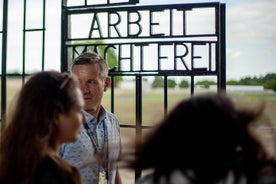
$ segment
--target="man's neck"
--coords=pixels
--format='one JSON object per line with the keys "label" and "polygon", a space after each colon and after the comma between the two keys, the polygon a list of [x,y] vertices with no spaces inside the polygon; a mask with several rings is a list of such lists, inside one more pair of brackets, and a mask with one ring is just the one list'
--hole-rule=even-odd
{"label": "man's neck", "polygon": [[96,110],[87,110],[87,112],[93,116],[97,121],[98,122],[100,117],[101,109],[102,109],[101,106]]}

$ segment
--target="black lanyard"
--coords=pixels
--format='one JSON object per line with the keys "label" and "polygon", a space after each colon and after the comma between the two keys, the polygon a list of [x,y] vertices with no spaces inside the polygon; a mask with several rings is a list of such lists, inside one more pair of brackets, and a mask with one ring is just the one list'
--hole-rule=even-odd
{"label": "black lanyard", "polygon": [[[88,125],[88,123],[84,123],[84,126],[89,137],[90,137],[91,141],[94,146],[96,151],[98,161],[99,160],[103,163],[103,167],[106,173],[107,180],[108,178],[108,139],[107,126],[105,121],[103,121],[104,139],[103,148],[102,146],[102,151],[101,151],[99,143],[97,138],[97,134],[96,131],[97,125],[95,126],[93,132]],[[106,147],[106,152],[104,152],[104,151]],[[98,157],[99,155],[100,157],[100,158]],[[101,155],[102,153],[102,157]]]}

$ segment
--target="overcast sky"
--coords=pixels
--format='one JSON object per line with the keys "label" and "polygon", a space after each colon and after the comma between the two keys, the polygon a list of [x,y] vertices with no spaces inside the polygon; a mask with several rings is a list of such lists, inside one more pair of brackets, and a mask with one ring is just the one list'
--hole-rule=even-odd
{"label": "overcast sky", "polygon": [[[239,79],[248,76],[263,76],[268,73],[276,73],[276,12],[276,0],[224,0],[219,2],[226,3],[226,48],[227,54],[226,59],[227,63],[226,70],[227,80],[234,79]],[[45,57],[45,69],[50,68],[59,70],[60,48],[60,1],[52,0],[46,0],[46,34]],[[22,69],[22,27],[23,5],[17,0],[9,0],[8,42],[7,65],[9,71]],[[38,62],[32,62],[35,60],[40,60],[41,52],[36,52],[32,49],[28,49],[34,46],[39,49],[42,45],[41,41],[41,34],[29,36],[28,33],[26,39],[28,53],[26,51],[26,69],[35,68],[39,69],[42,65]],[[216,1],[182,0],[140,0],[140,5],[151,4],[172,4],[202,2],[218,2]],[[27,25],[33,25],[37,24],[38,28],[41,24],[41,13],[27,20]],[[36,11],[29,11],[29,14],[36,14],[42,9],[36,6],[39,0],[28,0],[28,7],[33,7]]]}

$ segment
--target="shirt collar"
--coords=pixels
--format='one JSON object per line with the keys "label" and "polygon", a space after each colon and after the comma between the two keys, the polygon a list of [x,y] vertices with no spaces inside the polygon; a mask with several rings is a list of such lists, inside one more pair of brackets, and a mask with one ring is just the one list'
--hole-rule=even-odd
{"label": "shirt collar", "polygon": [[[84,112],[86,120],[86,122],[94,121],[95,119],[95,117],[89,113],[85,111]],[[99,117],[100,122],[104,120],[106,117],[106,111],[101,105],[100,114],[100,119]]]}

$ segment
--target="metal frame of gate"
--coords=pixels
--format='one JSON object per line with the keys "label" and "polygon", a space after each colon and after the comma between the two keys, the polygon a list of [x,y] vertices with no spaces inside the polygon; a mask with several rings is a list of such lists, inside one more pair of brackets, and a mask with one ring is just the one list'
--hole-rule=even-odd
{"label": "metal frame of gate", "polygon": [[1,47],[2,51],[1,60],[2,67],[1,74],[1,131],[5,126],[5,122],[6,104],[6,65],[7,41],[7,28],[8,10],[8,0],[3,0],[3,13],[2,18],[3,16],[2,24],[2,28],[0,28],[0,32],[2,43]]}
{"label": "metal frame of gate", "polygon": [[[9,73],[7,70],[7,46],[8,24],[8,0],[3,0],[2,9],[3,14],[2,17],[3,18],[2,23],[2,28],[0,28],[0,36],[2,43],[2,47],[0,47],[2,55],[1,56],[1,75],[0,73],[1,81],[1,131],[3,131],[6,126],[6,122],[7,102],[7,83],[9,77],[16,77],[21,78],[22,82],[21,84],[24,85],[26,78],[31,74],[26,71],[26,51],[27,39],[27,34],[37,33],[41,34],[41,39],[42,37],[41,44],[41,65],[40,70],[43,71],[44,69],[44,62],[45,56],[44,58],[45,46],[45,36],[46,26],[45,22],[46,16],[46,0],[41,0],[42,4],[42,8],[41,27],[29,27],[26,22],[27,22],[27,0],[23,0],[23,15],[22,20],[23,24],[22,31],[22,67],[20,73]],[[27,52],[32,52],[31,50]]]}
{"label": "metal frame of gate", "polygon": [[[205,43],[215,44],[215,64],[215,70],[200,68],[188,70],[178,70],[176,66],[170,70],[163,70],[159,67],[156,69],[151,69],[147,70],[143,69],[143,64],[141,64],[138,70],[133,68],[133,57],[132,50],[130,49],[130,55],[126,58],[130,60],[129,69],[125,70],[121,68],[123,57],[119,57],[116,68],[109,71],[109,74],[113,81],[116,76],[131,76],[135,77],[135,95],[136,99],[135,104],[135,125],[128,125],[123,122],[119,125],[123,128],[134,128],[136,131],[136,135],[141,136],[143,128],[148,128],[148,126],[143,125],[142,115],[142,98],[143,92],[142,81],[144,76],[160,76],[164,77],[164,114],[166,114],[168,110],[168,77],[175,76],[186,76],[190,77],[191,90],[190,91],[191,96],[194,95],[195,90],[194,79],[197,76],[217,76],[217,91],[225,94],[226,84],[226,61],[225,28],[225,4],[221,3],[208,3],[186,4],[163,5],[153,6],[139,6],[133,1],[126,6],[110,4],[95,6],[86,4],[75,6],[67,6],[66,0],[64,0],[62,8],[62,34],[62,46],[62,59],[61,71],[68,71],[72,60],[82,52],[89,50],[97,51],[97,46],[104,46],[107,53],[110,48],[118,48],[126,44],[132,44],[124,41],[127,37],[121,36],[122,41],[115,42],[121,32],[116,29],[117,35],[112,37],[109,29],[108,32],[108,36],[104,36],[101,32],[100,28],[95,25],[100,23],[99,22],[98,14],[102,13],[113,14],[117,14],[119,18],[117,24],[121,20],[119,12],[132,12],[152,10],[161,11],[165,9],[172,11],[172,9],[187,11],[197,8],[215,8],[215,33],[212,35],[190,35],[191,37],[210,36],[214,36],[218,39],[214,41],[206,42],[188,41],[193,44],[207,44]],[[89,34],[87,37],[75,38],[71,38],[71,30],[73,26],[71,23],[70,16],[86,14],[90,14],[92,13],[94,17],[90,26]],[[111,86],[111,111],[114,112],[114,93],[116,89],[114,86]],[[89,43],[89,40],[99,39],[107,40],[111,43]],[[149,44],[148,42],[139,42],[134,44],[139,45],[142,51],[143,46]],[[92,31],[98,31],[100,36],[95,39],[92,35]],[[157,41],[162,45],[170,44],[172,41]],[[132,43],[138,38],[148,38],[146,37],[139,37],[139,35],[132,35],[133,41]],[[141,175],[141,171],[135,171],[135,179]],[[163,35],[154,35],[158,38],[167,38]],[[174,40],[179,40],[179,36],[172,36]],[[181,40],[175,43],[184,43],[185,41]],[[83,40],[87,42],[84,43],[78,43]],[[101,56],[106,58],[106,53]],[[141,50],[141,58],[143,54]],[[150,19],[149,22],[153,22]]]}
{"label": "metal frame of gate", "polygon": [[[143,129],[148,127],[143,124],[142,116],[143,116],[142,106],[143,86],[142,88],[143,77],[152,76],[162,76],[164,79],[164,114],[166,114],[168,110],[168,78],[174,76],[186,76],[190,78],[190,94],[193,95],[195,91],[194,78],[198,76],[213,76],[217,77],[217,90],[224,93],[226,88],[226,68],[225,17],[225,4],[221,3],[208,3],[186,4],[163,5],[153,6],[137,6],[138,2],[137,0],[132,0],[122,3],[111,3],[107,0],[108,3],[104,5],[89,5],[85,0],[83,5],[77,6],[67,6],[67,0],[63,0],[61,7],[62,11],[61,50],[61,71],[69,71],[70,62],[78,55],[80,50],[84,51],[94,46],[95,47],[94,43],[77,44],[73,43],[82,39],[74,39],[70,38],[71,29],[70,16],[72,15],[95,12],[111,12],[126,11],[151,10],[162,11],[162,9],[176,9],[191,10],[194,8],[206,8],[211,7],[215,9],[215,32],[213,36],[217,37],[215,41],[209,41],[210,44],[215,43],[215,70],[202,70],[202,68],[189,70],[178,70],[176,67],[171,70],[163,70],[159,68],[151,70],[144,70],[142,65],[140,66],[140,70],[134,70],[131,66],[129,70],[124,70],[120,67],[122,63],[118,60],[118,65],[116,69],[110,70],[109,74],[113,80],[117,76],[133,76],[135,79],[135,125],[127,125],[121,122],[121,128],[134,128],[137,135],[141,135]],[[6,88],[7,77],[15,75],[22,78],[22,84],[24,83],[25,79],[29,74],[25,73],[25,34],[28,32],[38,32],[42,34],[42,61],[41,70],[44,70],[44,64],[45,26],[45,0],[43,0],[43,14],[42,21],[43,23],[41,28],[26,28],[25,22],[26,20],[26,0],[24,0],[23,35],[23,61],[22,59],[23,66],[21,74],[9,74],[6,69],[7,61],[7,40],[8,0],[3,0],[2,10],[3,14],[2,27],[0,27],[1,48],[1,67],[2,65],[1,76],[1,132],[5,127],[5,116],[7,104],[7,86]],[[116,89],[112,84],[111,89],[111,111],[114,112],[114,94]],[[176,40],[175,43],[182,43],[186,42],[176,36],[171,38]],[[173,41],[157,41],[162,45],[170,44]],[[141,176],[141,171],[135,171],[135,177]],[[190,43],[200,44],[204,44],[204,42],[190,41]],[[140,42],[140,48],[147,44],[147,42]],[[127,43],[119,42],[116,46],[127,44]],[[87,40],[93,40],[92,36],[84,39]],[[155,35],[155,37],[163,38],[162,35]],[[193,35],[193,37],[198,37],[203,35]],[[107,46],[104,42],[101,46]],[[109,49],[115,45],[109,45]],[[130,67],[132,64],[133,61],[130,61]],[[116,40],[115,37],[110,40]],[[135,36],[132,37],[135,41]],[[130,57],[133,58],[132,54]]]}

